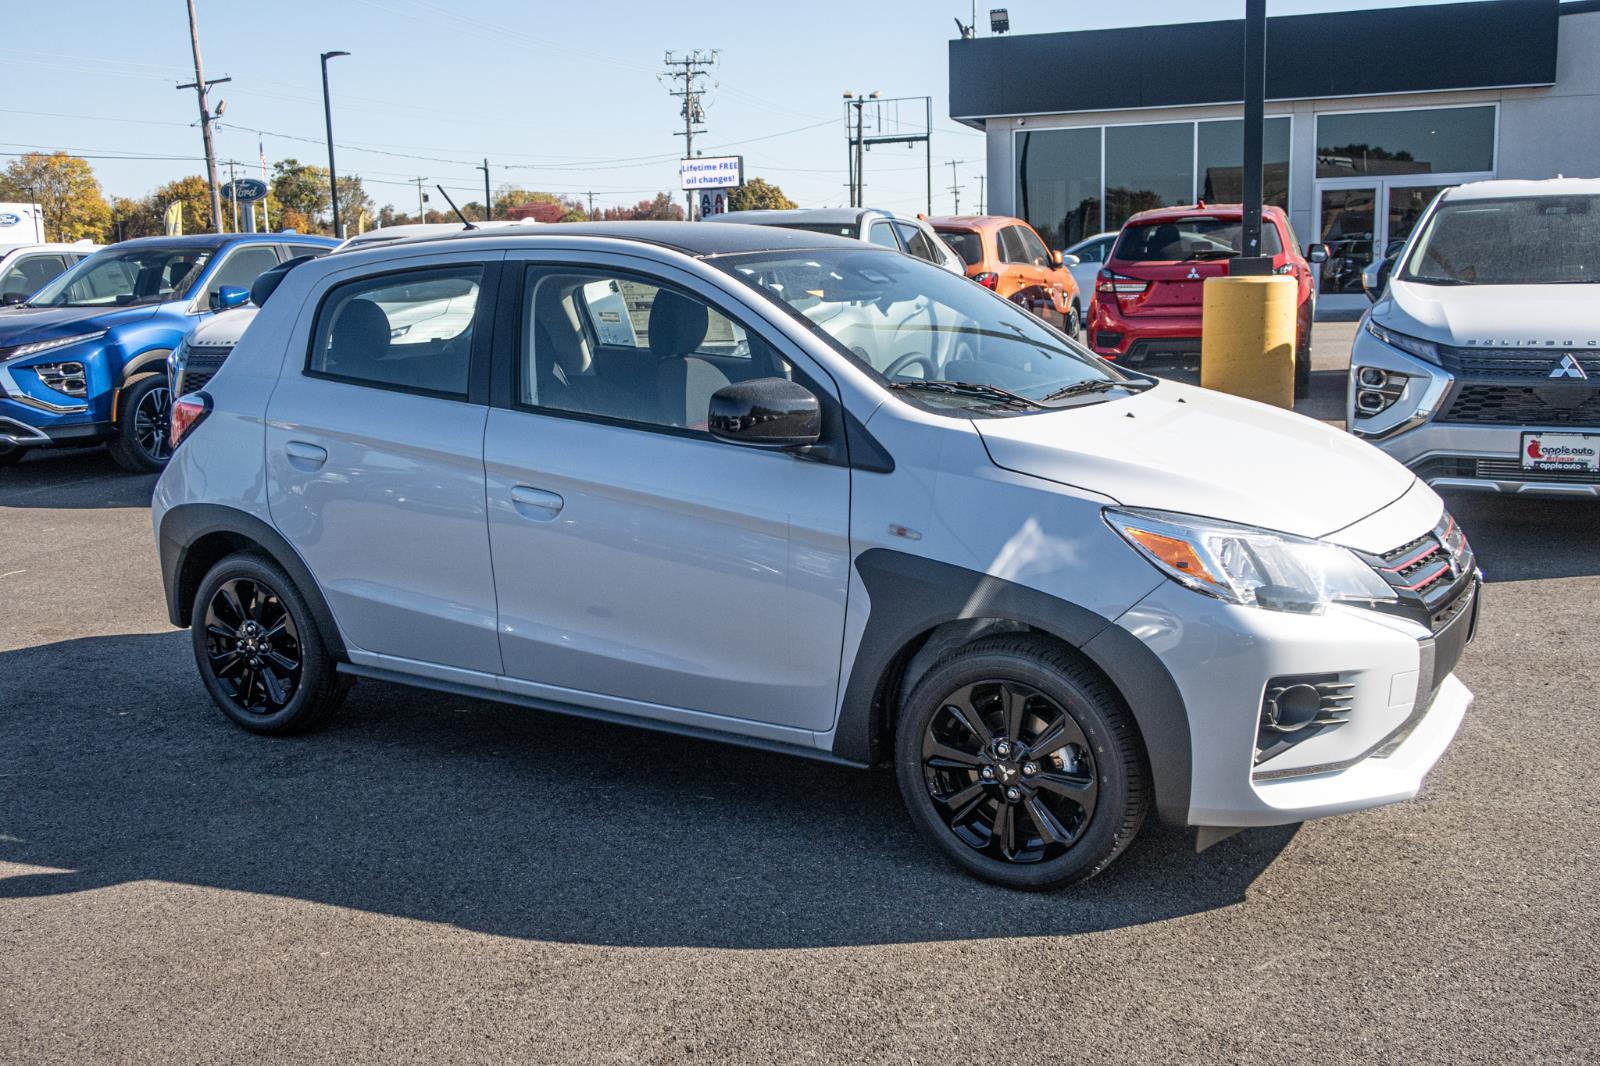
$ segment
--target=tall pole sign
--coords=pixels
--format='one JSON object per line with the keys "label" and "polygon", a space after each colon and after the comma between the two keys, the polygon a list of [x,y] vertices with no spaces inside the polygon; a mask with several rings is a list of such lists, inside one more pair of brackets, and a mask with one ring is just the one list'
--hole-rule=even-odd
{"label": "tall pole sign", "polygon": [[1230,263],[1230,274],[1265,274],[1271,272],[1271,261],[1261,257],[1265,75],[1266,0],[1246,0],[1244,55],[1242,208],[1242,255]]}
{"label": "tall pole sign", "polygon": [[727,213],[731,208],[731,197],[734,191],[745,184],[742,156],[698,157],[680,160],[680,186],[689,196],[696,209],[694,217],[703,218],[711,215]]}

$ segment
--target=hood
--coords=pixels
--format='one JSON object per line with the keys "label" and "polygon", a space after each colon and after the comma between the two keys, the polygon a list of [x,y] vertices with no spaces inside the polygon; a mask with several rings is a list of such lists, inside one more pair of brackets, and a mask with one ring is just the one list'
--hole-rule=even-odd
{"label": "hood", "polygon": [[230,348],[234,346],[257,315],[258,308],[247,305],[224,311],[202,321],[187,335],[186,340],[190,348]]}
{"label": "hood", "polygon": [[4,347],[96,331],[146,319],[157,313],[161,305],[145,305],[124,308],[106,307],[33,307],[15,305],[0,312],[0,347]]}
{"label": "hood", "polygon": [[1126,506],[1169,510],[1246,524],[1308,537],[1324,537],[1377,511],[1403,496],[1416,480],[1410,471],[1377,449],[1313,419],[1212,391],[1165,381],[1150,390],[1128,398],[1054,412],[974,421],[993,461],[1002,468],[1103,494]]}
{"label": "hood", "polygon": [[1600,348],[1600,302],[1594,285],[1476,285],[1442,286],[1394,280],[1372,310],[1374,321],[1397,332],[1451,346],[1528,347],[1547,345]]}

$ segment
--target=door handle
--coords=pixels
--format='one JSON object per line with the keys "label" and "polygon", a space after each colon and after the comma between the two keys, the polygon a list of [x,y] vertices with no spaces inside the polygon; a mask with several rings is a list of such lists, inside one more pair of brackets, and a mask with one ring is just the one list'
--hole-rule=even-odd
{"label": "door handle", "polygon": [[521,485],[512,487],[511,494],[512,502],[517,511],[526,518],[537,521],[551,521],[558,515],[564,506],[564,499],[556,493]]}
{"label": "door handle", "polygon": [[299,468],[308,470],[320,467],[326,460],[328,456],[326,449],[316,445],[301,441],[291,440],[285,445],[285,452],[291,464]]}

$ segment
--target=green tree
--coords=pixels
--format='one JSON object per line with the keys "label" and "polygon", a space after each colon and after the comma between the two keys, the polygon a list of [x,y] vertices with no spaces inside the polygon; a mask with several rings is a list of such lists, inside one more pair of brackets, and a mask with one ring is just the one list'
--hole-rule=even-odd
{"label": "green tree", "polygon": [[271,191],[281,211],[293,211],[314,227],[320,226],[322,219],[332,212],[327,168],[301,163],[292,157],[274,163]]}
{"label": "green tree", "polygon": [[778,186],[770,183],[759,177],[753,177],[743,186],[735,190],[729,197],[729,211],[736,211],[767,209],[777,209],[786,210],[798,208],[798,204],[788,198]]}
{"label": "green tree", "polygon": [[346,235],[353,235],[357,232],[360,215],[365,211],[369,217],[369,226],[376,213],[374,200],[365,192],[360,176],[339,177],[339,200],[341,219]]}
{"label": "green tree", "polygon": [[30,153],[12,161],[0,176],[0,199],[37,202],[43,215],[47,240],[70,242],[86,238],[98,241],[106,240],[110,232],[111,210],[87,160],[62,152],[52,154]]}
{"label": "green tree", "polygon": [[[212,226],[209,190],[205,177],[194,175],[172,181],[155,189],[149,198],[153,203],[157,220],[163,227],[157,232],[164,232],[163,213],[174,200],[183,204],[183,229],[186,234],[211,232]],[[225,223],[228,219],[228,204],[224,201]]]}

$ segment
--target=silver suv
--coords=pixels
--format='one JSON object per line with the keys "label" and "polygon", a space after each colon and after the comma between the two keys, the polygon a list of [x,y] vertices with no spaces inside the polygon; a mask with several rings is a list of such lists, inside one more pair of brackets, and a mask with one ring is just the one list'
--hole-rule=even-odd
{"label": "silver suv", "polygon": [[1127,846],[1150,811],[1214,840],[1240,827],[1287,823],[1409,798],[1452,738],[1472,698],[1452,672],[1475,628],[1479,583],[1471,549],[1435,494],[1401,466],[1347,435],[1285,411],[1116,369],[986,288],[903,254],[849,239],[764,227],[666,222],[556,226],[398,242],[303,262],[255,289],[261,309],[215,377],[174,403],[174,457],[156,488],[153,513],[171,621],[190,628],[199,674],[218,708],[246,730],[281,735],[326,721],[356,678],[376,678],[865,766],[891,761],[913,821],[935,847],[974,874],[1021,888],[1060,886],[1094,875]]}

